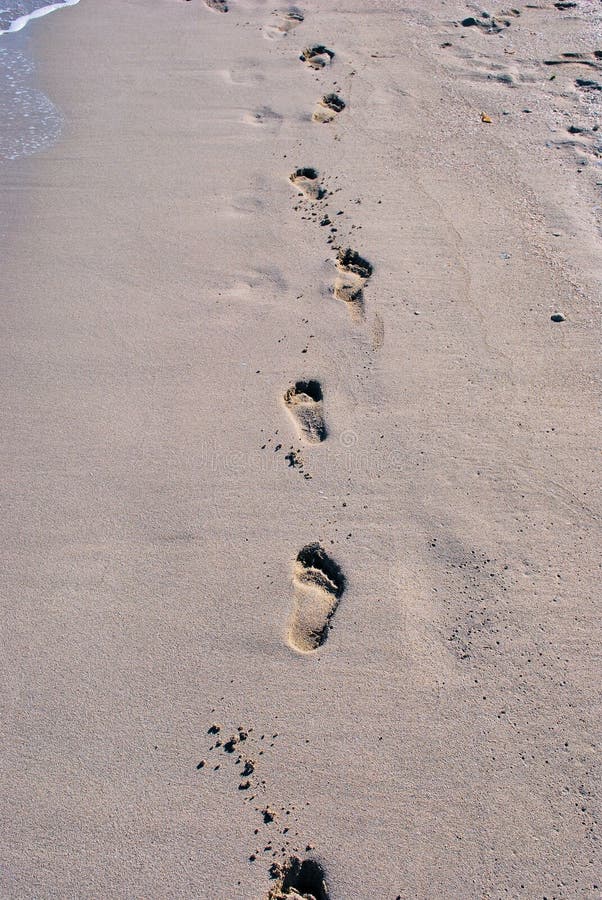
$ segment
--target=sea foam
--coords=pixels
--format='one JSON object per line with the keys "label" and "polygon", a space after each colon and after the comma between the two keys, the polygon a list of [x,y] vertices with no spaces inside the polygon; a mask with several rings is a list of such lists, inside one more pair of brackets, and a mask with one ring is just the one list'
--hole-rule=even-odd
{"label": "sea foam", "polygon": [[50,3],[46,0],[6,0],[0,12],[0,34],[20,31],[30,19],[38,18],[63,7],[77,4],[80,0],[60,0]]}

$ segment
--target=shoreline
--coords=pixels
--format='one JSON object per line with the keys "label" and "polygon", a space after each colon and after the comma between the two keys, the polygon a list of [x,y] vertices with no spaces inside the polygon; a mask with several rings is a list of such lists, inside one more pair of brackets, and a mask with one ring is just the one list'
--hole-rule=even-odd
{"label": "shoreline", "polygon": [[[227,14],[170,0],[153,7],[108,0],[30,25],[43,88],[66,116],[63,137],[45,152],[0,166],[0,190],[28,212],[9,244],[4,310],[7,515],[3,535],[7,555],[5,776],[3,897],[49,896],[265,898],[271,864],[312,857],[324,868],[329,899],[537,896],[595,896],[595,578],[596,482],[594,416],[600,276],[595,189],[599,167],[587,89],[574,87],[582,62],[544,66],[567,50],[591,55],[591,32],[572,14],[525,8],[498,36],[482,25],[453,25],[469,13],[461,2],[404,8],[388,3],[303,4],[303,21],[282,18],[260,3],[233,1]],[[331,92],[346,102],[327,123],[311,119]],[[333,50],[317,70],[298,56],[314,44]]]}

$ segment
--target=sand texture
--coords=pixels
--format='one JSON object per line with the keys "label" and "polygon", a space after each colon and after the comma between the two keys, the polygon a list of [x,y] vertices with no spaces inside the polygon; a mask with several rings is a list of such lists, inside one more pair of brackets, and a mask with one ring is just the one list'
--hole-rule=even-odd
{"label": "sand texture", "polygon": [[479,7],[454,0],[310,0],[293,7],[255,0],[86,0],[28,25],[43,88],[65,117],[62,138],[42,153],[0,164],[0,190],[11,229],[2,228],[3,572],[1,898],[135,898],[375,900],[592,900],[601,896],[600,823],[599,398],[602,45],[600,6],[586,0]]}

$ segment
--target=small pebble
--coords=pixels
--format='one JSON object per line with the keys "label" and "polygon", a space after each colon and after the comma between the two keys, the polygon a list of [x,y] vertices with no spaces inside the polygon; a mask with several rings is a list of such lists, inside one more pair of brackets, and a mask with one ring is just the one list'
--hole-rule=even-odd
{"label": "small pebble", "polygon": [[565,316],[561,313],[555,313],[551,315],[551,321],[557,323],[565,321]]}

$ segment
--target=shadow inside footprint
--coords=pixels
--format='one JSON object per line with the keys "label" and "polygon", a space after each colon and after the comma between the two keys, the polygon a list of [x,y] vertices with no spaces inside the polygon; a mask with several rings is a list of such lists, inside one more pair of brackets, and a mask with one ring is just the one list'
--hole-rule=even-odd
{"label": "shadow inside footprint", "polygon": [[309,443],[318,443],[324,440],[328,434],[324,420],[322,403],[323,397],[320,383],[314,380],[298,381],[285,392],[284,402],[295,421],[302,437]]}
{"label": "shadow inside footprint", "polygon": [[331,62],[335,55],[334,51],[322,45],[316,45],[304,48],[299,58],[310,67],[316,69],[322,69]]}
{"label": "shadow inside footprint", "polygon": [[355,274],[366,281],[373,273],[373,265],[360,256],[356,251],[346,248],[339,251],[337,258],[337,267],[342,271]]}
{"label": "shadow inside footprint", "polygon": [[312,116],[313,121],[320,123],[326,123],[330,122],[345,108],[346,104],[337,94],[332,93],[322,97],[318,102]]}
{"label": "shadow inside footprint", "polygon": [[318,180],[319,174],[317,170],[312,168],[299,168],[289,176],[292,183],[308,198],[314,200],[320,199],[325,194],[320,185]]}
{"label": "shadow inside footprint", "polygon": [[330,900],[327,888],[323,869],[317,861],[310,859],[301,860],[293,855],[282,865],[274,864],[272,868],[272,877],[276,878],[277,882],[268,895],[268,900],[294,900],[294,898],[305,898],[305,900]]}
{"label": "shadow inside footprint", "polygon": [[345,578],[339,566],[324,550],[319,543],[305,545],[298,554],[294,570],[294,582],[296,589],[295,606],[288,634],[289,645],[297,651],[306,653],[316,649],[324,643],[327,637],[331,621],[345,588]]}

